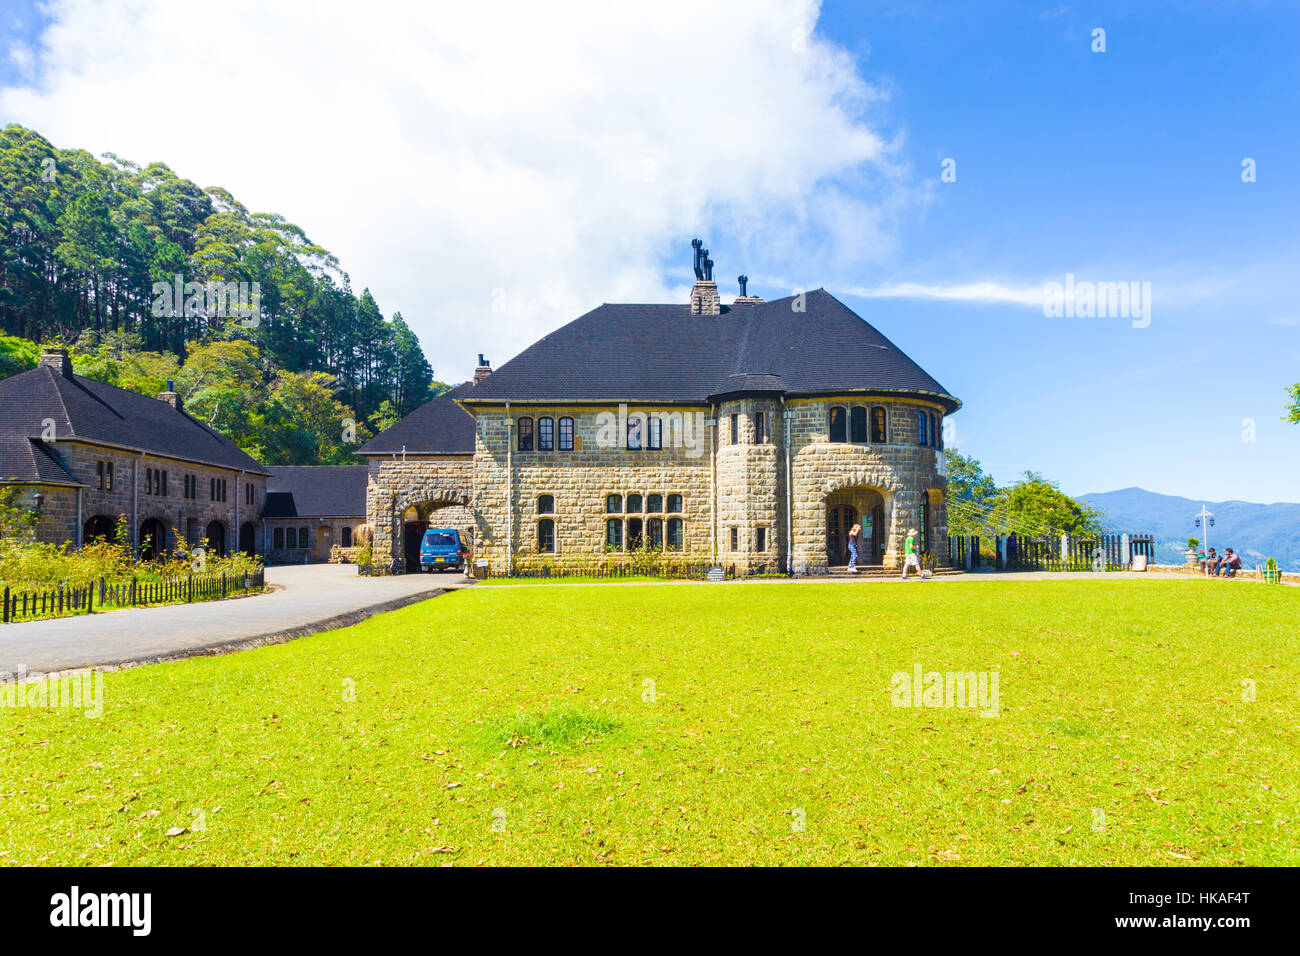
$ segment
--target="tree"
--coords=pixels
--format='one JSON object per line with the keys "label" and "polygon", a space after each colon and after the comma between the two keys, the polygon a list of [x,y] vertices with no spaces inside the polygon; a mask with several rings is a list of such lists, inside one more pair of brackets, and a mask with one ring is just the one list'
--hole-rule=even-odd
{"label": "tree", "polygon": [[1027,471],[1022,480],[1000,491],[991,516],[994,522],[1016,533],[1033,535],[1050,534],[1090,535],[1100,533],[1102,529],[1099,515],[1091,508],[1071,498],[1060,491],[1056,483],[1047,481],[1036,473]]}
{"label": "tree", "polygon": [[993,536],[1000,532],[988,519],[999,492],[993,477],[984,472],[979,461],[950,449],[945,449],[948,478],[948,521],[949,533],[955,536],[967,536],[972,535]]}
{"label": "tree", "polygon": [[1300,382],[1288,388],[1287,391],[1291,400],[1287,410],[1288,415],[1286,420],[1292,423],[1300,423]]}

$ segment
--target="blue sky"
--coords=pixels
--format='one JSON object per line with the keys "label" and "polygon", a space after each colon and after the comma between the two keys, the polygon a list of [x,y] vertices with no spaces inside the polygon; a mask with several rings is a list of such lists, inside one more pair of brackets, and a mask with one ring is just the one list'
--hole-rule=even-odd
{"label": "blue sky", "polygon": [[[281,212],[334,252],[388,313],[400,307],[442,378],[463,378],[480,350],[500,363],[540,335],[602,301],[686,299],[692,235],[706,238],[724,292],[744,270],[753,293],[772,298],[820,285],[844,299],[962,399],[956,442],[1004,483],[1034,469],[1075,495],[1132,486],[1208,500],[1299,501],[1300,427],[1282,422],[1286,386],[1300,380],[1300,310],[1293,295],[1299,264],[1300,8],[1286,3],[810,3],[800,0],[606,9],[599,18],[556,11],[493,18],[466,7],[425,22],[407,6],[340,4],[325,16],[238,0],[223,9],[224,36],[239,36],[248,70],[231,71],[220,44],[176,46],[175,38],[201,35],[211,14],[158,0],[64,0],[47,14],[24,0],[0,11],[0,121],[25,122],[57,143],[167,164],[203,185],[224,185],[253,208]],[[1070,274],[1091,282],[1151,282],[1154,309],[1148,328],[1121,318],[1046,318],[1040,304],[1042,285]],[[213,141],[212,130],[239,128],[242,141]],[[1241,182],[1241,161],[1256,160],[1257,182]],[[956,182],[939,181],[944,159],[955,160]],[[1096,27],[1105,29],[1106,52],[1091,50]]]}
{"label": "blue sky", "polygon": [[[949,13],[950,4],[826,4],[817,28],[853,54],[864,77],[889,89],[889,114],[905,137],[905,160],[937,181],[943,158],[956,159],[957,182],[937,183],[928,209],[902,223],[896,249],[868,274],[826,276],[829,289],[908,282],[942,286],[993,279],[1013,287],[1033,287],[1071,272],[1097,281],[1150,280],[1154,303],[1150,327],[1138,329],[1124,319],[1045,318],[1037,306],[842,296],[965,401],[955,423],[961,446],[1003,482],[1031,468],[1077,494],[1137,485],[1169,494],[1266,501],[1299,499],[1300,427],[1282,422],[1285,386],[1300,380],[1300,309],[1293,294],[1300,272],[1298,165],[1300,151],[1300,12],[1280,4],[979,4],[979,12]],[[1241,182],[1242,158],[1257,160],[1257,182]],[[1091,51],[1093,27],[1106,29],[1106,53]],[[1243,441],[1243,419],[1255,420],[1255,442]]]}

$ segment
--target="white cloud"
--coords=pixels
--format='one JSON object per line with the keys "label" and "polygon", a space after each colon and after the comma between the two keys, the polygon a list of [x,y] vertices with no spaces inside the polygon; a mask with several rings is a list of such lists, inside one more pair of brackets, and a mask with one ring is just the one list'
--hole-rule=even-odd
{"label": "white cloud", "polygon": [[981,303],[1001,303],[1042,307],[1044,300],[1044,289],[1042,284],[1034,286],[1014,286],[992,281],[977,281],[961,284],[943,285],[912,282],[891,283],[872,287],[853,287],[842,289],[845,293],[866,298],[902,298]]}
{"label": "white cloud", "polygon": [[[142,163],[159,160],[202,185],[222,185],[255,210],[280,212],[340,257],[356,288],[369,286],[385,311],[401,310],[418,332],[439,375],[466,376],[480,350],[499,363],[539,336],[603,301],[685,301],[692,235],[709,241],[724,289],[743,270],[761,292],[765,275],[800,275],[808,288],[891,254],[894,218],[922,193],[895,151],[898,133],[877,129],[871,111],[881,92],[863,79],[849,54],[809,32],[819,12],[816,3],[781,0],[725,3],[449,5],[344,2],[180,4],[166,0],[59,0],[38,46],[34,85],[0,91],[0,116],[36,128],[58,145],[110,151]],[[506,314],[491,311],[495,290],[505,293]],[[662,267],[681,280],[662,281]]]}

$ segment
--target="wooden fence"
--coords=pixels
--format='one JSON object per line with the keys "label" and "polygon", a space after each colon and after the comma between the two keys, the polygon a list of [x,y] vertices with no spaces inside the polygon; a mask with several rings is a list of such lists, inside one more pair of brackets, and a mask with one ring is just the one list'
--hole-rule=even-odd
{"label": "wooden fence", "polygon": [[131,607],[204,601],[224,598],[234,593],[249,593],[264,587],[264,571],[260,569],[250,574],[234,576],[224,574],[190,575],[157,581],[141,580],[134,578],[111,581],[104,579],[83,586],[70,586],[64,583],[46,589],[15,589],[5,584],[2,597],[2,623],[79,614],[91,614],[97,609]]}
{"label": "wooden fence", "polygon": [[979,536],[961,536],[949,539],[950,561],[953,567],[977,569],[982,566],[1011,571],[1111,571],[1131,569],[1134,557],[1145,556],[1149,564],[1155,562],[1155,536],[1146,533],[1134,534],[1110,533],[1090,536],[1053,535],[1031,536],[996,536],[992,541],[992,555],[981,555]]}

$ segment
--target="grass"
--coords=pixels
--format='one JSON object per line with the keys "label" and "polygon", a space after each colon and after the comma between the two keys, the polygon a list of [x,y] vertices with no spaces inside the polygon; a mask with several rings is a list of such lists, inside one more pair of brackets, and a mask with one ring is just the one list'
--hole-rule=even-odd
{"label": "grass", "polygon": [[[1297,590],[1183,581],[1057,581],[924,584],[747,584],[689,587],[467,589],[372,619],[360,625],[246,653],[153,666],[107,675],[102,718],[49,709],[0,707],[0,861],[12,864],[798,864],[1298,864],[1300,645]],[[999,715],[982,718],[974,709],[893,707],[890,676],[920,663],[926,671],[970,670],[999,676]]]}

